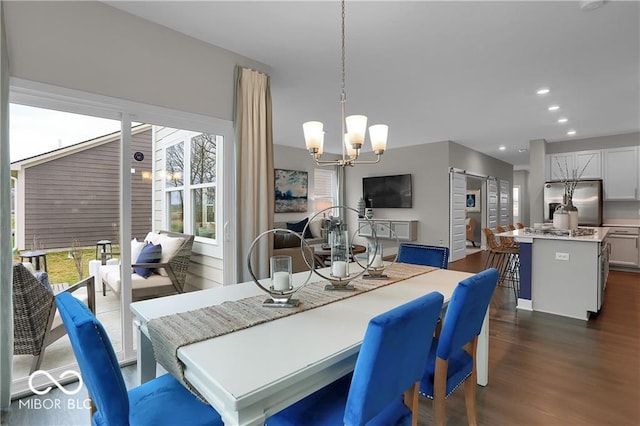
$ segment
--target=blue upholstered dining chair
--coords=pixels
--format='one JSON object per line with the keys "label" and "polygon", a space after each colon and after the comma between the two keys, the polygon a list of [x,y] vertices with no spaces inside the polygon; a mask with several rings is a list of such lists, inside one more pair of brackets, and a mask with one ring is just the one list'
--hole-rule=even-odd
{"label": "blue upholstered dining chair", "polygon": [[449,255],[449,248],[442,246],[436,246],[406,243],[402,243],[399,248],[397,259],[397,262],[431,266],[443,269],[448,269]]}
{"label": "blue upholstered dining chair", "polygon": [[56,298],[57,305],[81,371],[81,375],[92,402],[92,425],[223,425],[221,417],[212,407],[200,401],[175,379],[170,374],[166,374],[137,387],[127,391],[114,350],[102,325],[83,303],[68,293],[63,293]]}
{"label": "blue upholstered dining chair", "polygon": [[498,280],[498,271],[494,268],[490,268],[460,282],[454,291],[449,303],[440,334],[434,341],[430,352],[426,370],[420,384],[420,394],[434,400],[434,424],[443,426],[446,422],[445,401],[463,382],[468,421],[470,425],[477,425],[475,387],[477,382],[476,365],[476,354],[477,340],[480,333],[485,315]]}
{"label": "blue upholstered dining chair", "polygon": [[308,426],[347,425],[417,425],[418,394],[417,390],[418,382],[424,371],[435,325],[443,303],[443,295],[433,292],[374,317],[369,322],[353,373],[344,377],[267,419],[266,426],[303,425]]}

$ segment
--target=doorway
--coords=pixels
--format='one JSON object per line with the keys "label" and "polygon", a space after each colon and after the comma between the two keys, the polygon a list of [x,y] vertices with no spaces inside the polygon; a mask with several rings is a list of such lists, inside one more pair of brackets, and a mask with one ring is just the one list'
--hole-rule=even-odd
{"label": "doorway", "polygon": [[482,249],[482,231],[484,214],[483,213],[483,208],[486,208],[485,196],[486,192],[486,179],[469,175],[468,174],[466,182],[466,247],[466,256],[475,253]]}

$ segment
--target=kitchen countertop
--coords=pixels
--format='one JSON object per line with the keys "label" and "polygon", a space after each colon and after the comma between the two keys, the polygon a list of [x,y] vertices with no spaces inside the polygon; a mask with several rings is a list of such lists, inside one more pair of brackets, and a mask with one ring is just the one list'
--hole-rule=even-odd
{"label": "kitchen countertop", "polygon": [[640,218],[638,219],[605,219],[603,225],[605,227],[623,226],[628,227],[640,227]]}
{"label": "kitchen countertop", "polygon": [[579,227],[582,228],[587,228],[595,230],[594,234],[590,235],[578,236],[543,234],[538,234],[527,231],[527,228],[495,234],[498,236],[507,237],[514,237],[518,241],[531,243],[535,239],[567,240],[570,241],[595,242],[601,242],[606,236],[609,231],[609,227]]}

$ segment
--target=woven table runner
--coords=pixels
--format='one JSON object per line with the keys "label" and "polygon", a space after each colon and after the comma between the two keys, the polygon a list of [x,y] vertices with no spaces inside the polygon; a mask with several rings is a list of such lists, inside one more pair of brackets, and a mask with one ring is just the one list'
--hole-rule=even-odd
{"label": "woven table runner", "polygon": [[259,295],[235,301],[226,301],[221,304],[190,311],[173,314],[153,319],[147,323],[148,332],[153,348],[156,361],[200,399],[207,402],[184,378],[184,366],[177,356],[177,352],[180,347],[209,339],[328,304],[426,273],[438,269],[433,267],[400,263],[395,263],[384,271],[389,276],[387,280],[359,278],[350,282],[357,290],[348,292],[340,291],[324,291],[327,281],[310,282],[294,293],[294,298],[301,300],[297,308],[284,308],[262,307],[266,294]]}

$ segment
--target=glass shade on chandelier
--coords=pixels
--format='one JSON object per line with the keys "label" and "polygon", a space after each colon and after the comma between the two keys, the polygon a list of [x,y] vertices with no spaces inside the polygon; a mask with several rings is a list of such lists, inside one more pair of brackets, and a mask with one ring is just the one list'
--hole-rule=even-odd
{"label": "glass shade on chandelier", "polygon": [[[353,161],[358,158],[365,140],[367,117],[362,115],[354,115],[346,117],[346,121],[347,133],[345,133],[343,142],[346,155],[344,159],[346,164],[339,165],[353,165]],[[312,156],[317,160],[319,160],[324,150],[324,139],[325,133],[323,129],[323,123],[318,121],[311,121],[303,123],[303,130],[307,149]],[[369,137],[374,154],[378,156],[382,155],[386,150],[388,131],[388,126],[383,124],[377,124],[369,127]],[[368,161],[371,163],[379,161],[379,157],[377,161]],[[335,160],[329,163],[336,164]],[[336,160],[341,163],[344,160]]]}

